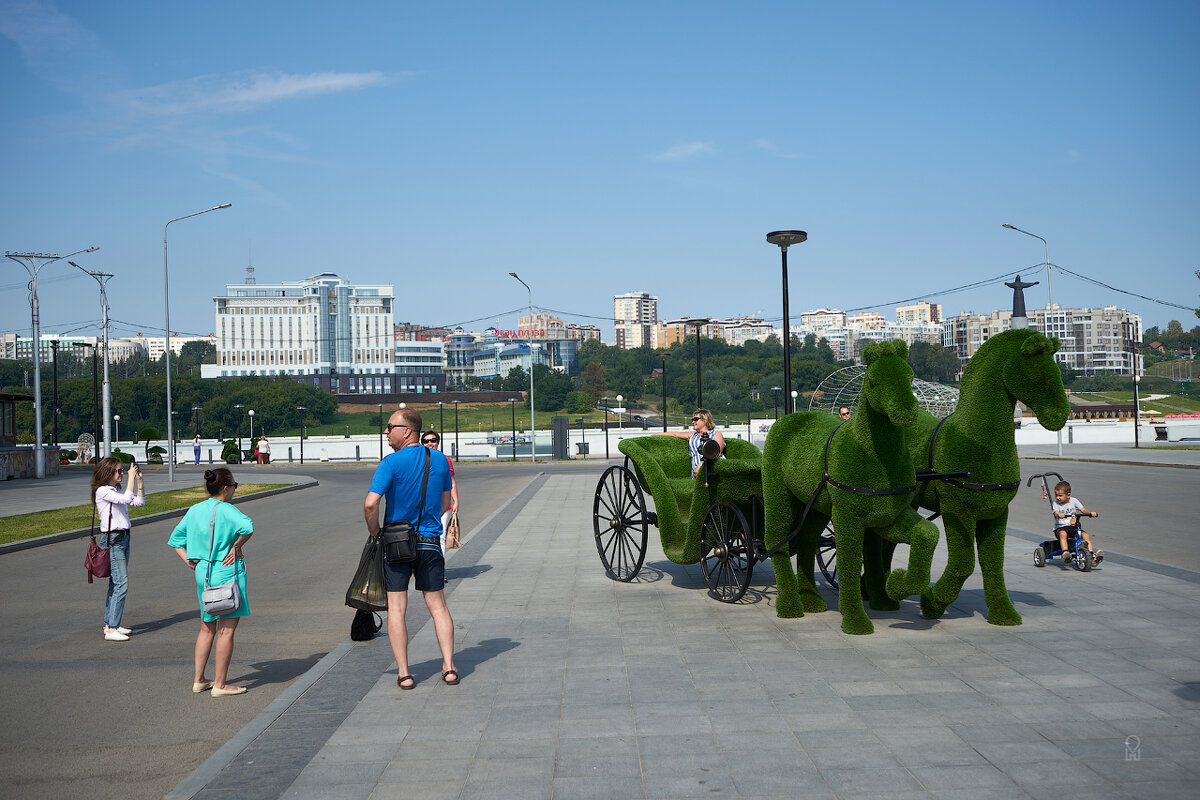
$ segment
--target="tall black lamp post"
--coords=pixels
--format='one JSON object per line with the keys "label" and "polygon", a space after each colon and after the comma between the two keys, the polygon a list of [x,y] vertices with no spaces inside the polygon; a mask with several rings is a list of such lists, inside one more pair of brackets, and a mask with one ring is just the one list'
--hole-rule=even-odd
{"label": "tall black lamp post", "polygon": [[785,393],[784,397],[785,405],[784,410],[786,415],[795,411],[794,401],[789,394],[792,387],[791,378],[791,363],[788,276],[787,254],[789,246],[805,242],[807,238],[807,232],[796,230],[782,230],[768,233],[766,237],[768,243],[781,247],[782,261],[782,280],[784,372]]}
{"label": "tall black lamp post", "polygon": [[777,422],[779,414],[778,412],[779,408],[779,394],[778,394],[782,387],[774,386],[771,388],[774,398],[774,416]]}
{"label": "tall black lamp post", "polygon": [[379,410],[379,457],[381,461],[383,460],[384,430],[384,426],[382,413],[383,403],[376,403]]}
{"label": "tall black lamp post", "polygon": [[1140,448],[1139,432],[1140,416],[1139,412],[1140,406],[1139,386],[1141,377],[1135,374],[1133,379],[1134,381],[1135,425],[1134,429],[1135,437],[1135,448]]}
{"label": "tall black lamp post", "polygon": [[703,407],[702,392],[701,355],[700,339],[701,335],[700,331],[703,326],[712,322],[707,318],[697,318],[687,320],[685,324],[694,327],[696,340],[696,360],[697,382],[697,407]]}
{"label": "tall black lamp post", "polygon": [[661,381],[662,379],[662,426],[663,432],[667,432],[667,408],[666,385],[666,361],[669,357],[668,352],[658,355],[662,362]]}
{"label": "tall black lamp post", "polygon": [[301,429],[300,436],[300,464],[303,465],[304,461],[305,415],[306,407],[296,407],[296,410],[300,412]]}
{"label": "tall black lamp post", "polygon": [[459,462],[459,405],[462,401],[456,399],[451,401],[455,406],[455,447],[454,458],[455,462]]}
{"label": "tall black lamp post", "polygon": [[515,403],[517,402],[517,398],[510,398],[509,403],[510,401],[512,412],[512,459],[515,463],[517,457],[516,454],[516,430]]}
{"label": "tall black lamp post", "polygon": [[[235,404],[233,408],[238,409],[242,412],[237,425],[238,451],[239,464],[243,454],[242,443],[242,438],[240,426],[244,420],[245,414],[245,406],[242,404]],[[302,459],[300,463],[304,463]]]}
{"label": "tall black lamp post", "polygon": [[439,401],[435,404],[439,407],[439,441],[444,440],[444,402]]}
{"label": "tall black lamp post", "polygon": [[58,383],[57,379],[58,371],[57,367],[59,342],[56,339],[50,342],[53,355],[53,403],[52,412],[54,416],[53,423],[53,444],[58,447],[59,441],[58,417],[61,413],[58,395]]}
{"label": "tall black lamp post", "polygon": [[99,444],[101,441],[99,434],[99,423],[100,419],[99,402],[98,361],[98,346],[95,344],[79,342],[73,345],[77,347],[92,347],[94,398],[93,421],[93,434],[94,440],[97,444],[97,451],[96,456],[99,457]]}
{"label": "tall black lamp post", "polygon": [[608,423],[609,399],[608,395],[601,398],[604,403],[605,411],[604,433],[605,443],[605,450],[606,460],[610,459],[609,458]]}

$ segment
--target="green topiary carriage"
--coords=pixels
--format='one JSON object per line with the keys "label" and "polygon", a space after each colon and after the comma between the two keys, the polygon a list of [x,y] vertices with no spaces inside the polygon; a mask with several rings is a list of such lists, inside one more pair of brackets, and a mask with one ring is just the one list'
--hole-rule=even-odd
{"label": "green topiary carriage", "polygon": [[[691,468],[687,441],[674,437],[650,437],[623,439],[617,448],[626,455],[625,465],[609,467],[598,482],[593,505],[594,527],[597,549],[607,572],[614,580],[629,581],[636,576],[644,561],[650,525],[658,526],[664,554],[673,562],[683,564],[700,563],[712,596],[729,603],[740,599],[747,590],[755,561],[761,560],[761,542],[754,533],[762,527],[761,453],[753,444],[739,439],[726,439],[726,458],[707,461],[695,478],[690,478]],[[650,492],[656,509],[649,512],[642,487]]]}

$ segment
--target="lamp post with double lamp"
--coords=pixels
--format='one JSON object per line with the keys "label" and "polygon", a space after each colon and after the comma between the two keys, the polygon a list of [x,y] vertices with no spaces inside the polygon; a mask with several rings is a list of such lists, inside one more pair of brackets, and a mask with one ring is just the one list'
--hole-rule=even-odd
{"label": "lamp post with double lamp", "polygon": [[[1045,249],[1045,263],[1047,276],[1048,296],[1048,303],[1044,327],[1044,332],[1047,337],[1052,335],[1051,319],[1054,313],[1053,304],[1051,266],[1049,256],[1047,240],[1040,236],[1007,223],[1003,223],[1002,227],[1022,233],[1042,241]],[[1057,455],[1062,456],[1062,434],[1061,429],[1057,433]]]}
{"label": "lamp post with double lamp", "polygon": [[[93,357],[93,393],[94,397],[93,420],[93,433],[94,441],[100,443],[99,428],[99,395],[98,372],[98,355],[99,345],[90,343],[78,342],[73,345],[77,347],[91,348]],[[100,455],[99,447],[97,447],[97,453],[93,454],[98,458]]]}
{"label": "lamp post with double lamp", "polygon": [[199,406],[194,406],[191,408],[193,416],[194,435],[199,436],[200,432],[200,413],[203,409]]}
{"label": "lamp post with double lamp", "polygon": [[662,419],[662,428],[664,433],[667,432],[667,408],[666,385],[667,376],[666,373],[666,362],[670,355],[665,353],[659,355],[662,365],[661,375],[662,389],[662,405],[661,409]]}
{"label": "lamp post with double lamp", "polygon": [[[169,320],[169,282],[167,229],[172,223],[217,210],[231,207],[230,202],[216,206],[169,220],[164,226],[163,247],[164,257],[164,291],[165,345],[164,355],[166,370],[166,399],[168,438],[173,442],[172,400],[170,363],[171,351],[171,330]],[[168,482],[174,482],[174,464],[173,459],[168,466]]]}
{"label": "lamp post with double lamp", "polygon": [[697,407],[703,407],[702,388],[700,333],[702,327],[712,321],[707,318],[686,319],[685,325],[693,326],[696,339],[696,351],[697,395]]}
{"label": "lamp post with double lamp", "polygon": [[[807,232],[798,230],[781,230],[768,233],[766,237],[768,243],[779,246],[781,250],[782,260],[782,290],[784,369],[784,382],[787,390],[791,390],[791,364],[788,274],[788,263],[787,258],[788,248],[792,245],[803,243],[807,240]],[[784,414],[789,414],[795,411],[794,399],[789,402],[789,395],[785,394]]]}
{"label": "lamp post with double lamp", "polygon": [[383,403],[376,403],[379,411],[379,457],[382,462],[384,455],[383,456],[384,439],[384,426],[382,413]]}
{"label": "lamp post with double lamp", "polygon": [[455,435],[454,460],[457,464],[459,460],[459,405],[462,401],[456,399],[451,401],[455,406]]}
{"label": "lamp post with double lamp", "polygon": [[779,413],[779,392],[782,388],[774,385],[771,389],[774,399],[774,417],[777,422]]}
{"label": "lamp post with double lamp", "polygon": [[42,410],[40,367],[40,313],[38,295],[38,273],[48,264],[83,253],[95,252],[99,247],[91,247],[61,256],[51,254],[6,252],[6,257],[22,265],[30,275],[30,292],[34,389],[34,400],[35,428],[34,433],[35,477],[39,479],[45,478],[45,462],[42,435]]}
{"label": "lamp post with double lamp", "polygon": [[67,262],[92,277],[99,284],[102,320],[103,384],[101,398],[104,441],[104,456],[112,456],[112,444],[110,420],[111,410],[111,391],[109,377],[109,324],[108,313],[109,309],[106,293],[106,282],[114,276],[110,273],[96,272],[89,271],[72,261]]}
{"label": "lamp post with double lamp", "polygon": [[515,404],[519,398],[510,398],[509,403],[510,401],[512,412],[512,459],[515,463],[517,457],[516,454],[516,429]]}
{"label": "lamp post with double lamp", "polygon": [[304,427],[305,423],[305,415],[306,407],[295,407],[300,413],[301,430],[300,435],[300,464],[303,465],[304,461],[304,445],[305,431]]}
{"label": "lamp post with double lamp", "polygon": [[536,462],[536,430],[534,396],[534,363],[535,365],[533,342],[533,324],[534,324],[531,289],[514,271],[508,274],[515,278],[527,289],[529,306],[529,319],[528,338],[530,357],[530,366],[529,370],[530,380],[529,400],[530,404],[531,420],[530,428],[531,436],[531,462]]}

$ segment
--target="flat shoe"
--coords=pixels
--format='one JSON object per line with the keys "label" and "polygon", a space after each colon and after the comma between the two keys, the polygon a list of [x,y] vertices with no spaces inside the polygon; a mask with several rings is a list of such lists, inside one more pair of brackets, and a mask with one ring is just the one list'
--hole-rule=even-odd
{"label": "flat shoe", "polygon": [[211,690],[211,695],[215,697],[240,695],[247,692],[247,687],[236,687],[229,689],[221,689],[214,686]]}
{"label": "flat shoe", "polygon": [[130,637],[115,630],[110,630],[104,633],[104,639],[108,641],[128,641]]}
{"label": "flat shoe", "polygon": [[124,627],[110,628],[105,626],[103,630],[104,633],[115,632],[125,635],[128,635],[132,633],[132,630]]}
{"label": "flat shoe", "polygon": [[[415,688],[415,678],[411,674],[409,675],[401,676],[397,678],[397,684],[401,690],[411,690]],[[403,681],[411,681],[410,685],[404,685]]]}
{"label": "flat shoe", "polygon": [[[460,681],[458,673],[454,668],[443,672],[442,675],[444,682],[448,685],[457,685]],[[453,679],[449,678],[450,674],[454,676]]]}
{"label": "flat shoe", "polygon": [[214,684],[211,680],[206,682],[193,682],[192,692],[198,694],[213,688]]}

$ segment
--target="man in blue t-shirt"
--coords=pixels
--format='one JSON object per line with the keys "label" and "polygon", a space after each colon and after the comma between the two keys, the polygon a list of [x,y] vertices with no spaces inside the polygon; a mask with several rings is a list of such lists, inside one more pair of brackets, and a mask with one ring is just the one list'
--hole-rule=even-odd
{"label": "man in blue t-shirt", "polygon": [[[414,524],[420,537],[417,560],[407,563],[385,563],[388,612],[387,633],[398,667],[397,685],[406,691],[415,687],[415,679],[409,672],[407,655],[408,637],[405,619],[409,578],[415,575],[416,589],[422,593],[433,622],[443,660],[442,675],[444,682],[451,685],[459,684],[459,676],[453,664],[453,621],[444,598],[445,562],[440,546],[441,514],[451,506],[451,478],[447,459],[441,452],[424,447],[418,442],[422,421],[416,410],[402,409],[392,415],[386,428],[389,443],[394,452],[382,460],[376,470],[364,502],[364,517],[370,535],[375,536],[380,532],[379,511],[380,499],[386,498],[386,525],[405,519]],[[427,455],[429,466],[424,502],[418,510]]]}

